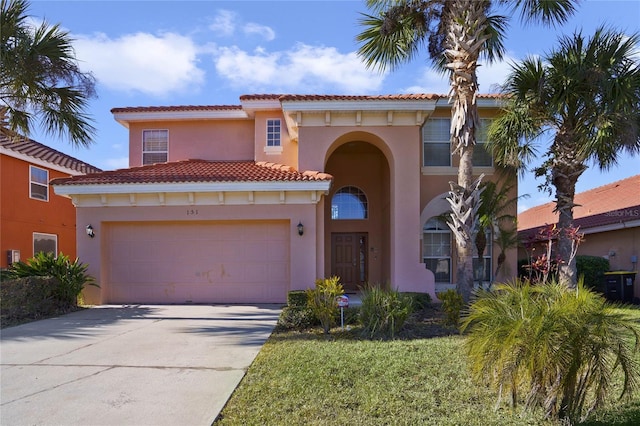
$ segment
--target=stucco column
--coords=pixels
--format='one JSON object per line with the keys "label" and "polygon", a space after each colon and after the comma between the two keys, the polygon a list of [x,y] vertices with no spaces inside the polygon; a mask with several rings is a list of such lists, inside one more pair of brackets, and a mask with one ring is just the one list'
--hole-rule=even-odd
{"label": "stucco column", "polygon": [[427,292],[435,296],[435,287],[434,276],[425,267],[420,258],[420,250],[422,225],[420,221],[420,160],[421,156],[418,136],[413,135],[403,140],[397,140],[390,144],[393,154],[393,165],[391,169],[391,209],[390,216],[391,282],[391,286],[403,291]]}
{"label": "stucco column", "polygon": [[[76,208],[76,241],[78,257],[79,261],[87,265],[87,273],[93,277],[97,286],[101,285],[102,279],[102,267],[101,250],[103,238],[105,238],[104,229],[100,220],[96,220],[92,213],[96,209],[86,208]],[[102,289],[99,287],[88,285],[84,287],[83,294],[85,303],[92,304],[99,304],[103,303]],[[93,227],[94,237],[92,238],[87,235],[86,228],[89,224]]]}

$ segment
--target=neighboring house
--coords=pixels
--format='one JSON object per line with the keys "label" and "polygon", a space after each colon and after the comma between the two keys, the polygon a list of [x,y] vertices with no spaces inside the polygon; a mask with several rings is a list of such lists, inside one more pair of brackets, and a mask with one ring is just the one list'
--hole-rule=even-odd
{"label": "neighboring house", "polygon": [[[640,174],[589,190],[575,195],[574,224],[584,236],[584,240],[578,247],[578,255],[600,256],[608,259],[611,271],[636,271],[638,266],[638,257],[640,253]],[[557,213],[554,213],[555,203],[549,203],[526,210],[518,215],[518,228],[520,240],[527,243],[527,247],[520,248],[519,259],[527,259],[532,253],[531,249],[535,247],[534,255],[540,254],[542,249],[539,233],[546,225],[553,225],[557,223]],[[640,285],[635,285],[635,296],[640,298]]]}
{"label": "neighboring house", "polygon": [[0,267],[5,268],[14,261],[30,259],[38,251],[61,253],[76,258],[76,214],[74,206],[68,198],[52,193],[48,183],[52,179],[99,172],[102,170],[30,139],[24,138],[14,141],[0,134],[0,248],[2,252],[0,259]]}
{"label": "neighboring house", "polygon": [[[439,216],[449,209],[446,198],[450,181],[457,181],[457,158],[451,155],[449,128],[450,107],[446,96],[430,95],[347,96],[301,95],[244,95],[237,106],[201,106],[137,107],[111,109],[116,120],[129,129],[129,154],[130,168],[52,181],[56,193],[70,197],[77,208],[79,254],[102,287],[86,291],[85,300],[95,303],[156,303],[285,302],[287,291],[312,287],[317,278],[338,275],[347,292],[354,292],[367,283],[387,285],[402,290],[434,293],[455,283],[456,258],[453,236]],[[475,171],[493,179],[492,159],[482,147],[484,132],[480,130],[475,155]],[[499,112],[500,100],[495,95],[479,96],[481,117],[490,118]],[[488,249],[488,278],[496,265],[490,257],[497,254]],[[96,238],[88,238],[83,229],[91,225]],[[515,273],[516,251],[508,257]]]}

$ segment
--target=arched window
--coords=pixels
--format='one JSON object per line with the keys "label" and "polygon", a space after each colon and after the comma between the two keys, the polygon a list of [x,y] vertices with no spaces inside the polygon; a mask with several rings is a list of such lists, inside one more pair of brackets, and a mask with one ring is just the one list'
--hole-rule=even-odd
{"label": "arched window", "polygon": [[436,217],[432,217],[425,224],[423,228],[423,261],[428,269],[434,273],[436,282],[441,283],[451,283],[451,232],[448,226],[443,220]]}
{"label": "arched window", "polygon": [[331,205],[331,219],[335,220],[338,219],[342,220],[367,219],[368,217],[368,205],[366,196],[359,188],[351,186],[347,186],[340,189],[333,195]]}

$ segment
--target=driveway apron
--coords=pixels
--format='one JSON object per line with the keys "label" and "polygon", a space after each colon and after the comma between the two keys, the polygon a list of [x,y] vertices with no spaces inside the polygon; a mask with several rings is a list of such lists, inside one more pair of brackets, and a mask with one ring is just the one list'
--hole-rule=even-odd
{"label": "driveway apron", "polygon": [[177,306],[134,305],[130,306],[102,306],[1,330],[0,353],[0,425],[211,425],[238,384],[276,324],[281,307],[273,305],[250,306],[246,305],[199,305]]}

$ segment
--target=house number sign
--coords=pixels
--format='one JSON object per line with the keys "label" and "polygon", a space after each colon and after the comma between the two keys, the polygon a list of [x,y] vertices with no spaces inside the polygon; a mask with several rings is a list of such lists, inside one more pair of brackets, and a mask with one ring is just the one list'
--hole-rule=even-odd
{"label": "house number sign", "polygon": [[186,215],[189,216],[194,215],[198,215],[199,213],[197,209],[187,209],[186,211]]}
{"label": "house number sign", "polygon": [[341,325],[343,331],[344,329],[344,308],[348,308],[349,304],[349,300],[348,296],[344,295],[343,295],[336,297],[336,302],[339,308],[340,308],[341,318]]}

